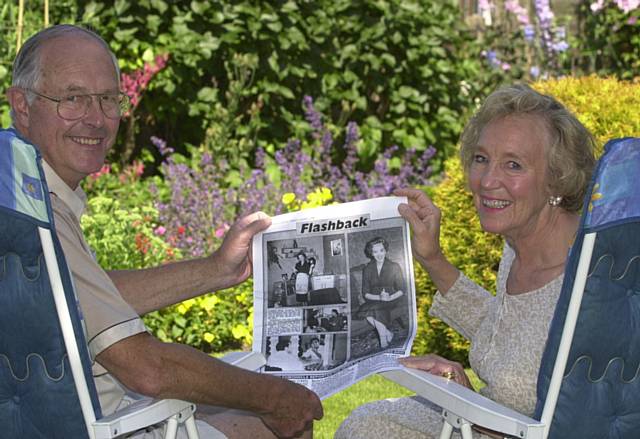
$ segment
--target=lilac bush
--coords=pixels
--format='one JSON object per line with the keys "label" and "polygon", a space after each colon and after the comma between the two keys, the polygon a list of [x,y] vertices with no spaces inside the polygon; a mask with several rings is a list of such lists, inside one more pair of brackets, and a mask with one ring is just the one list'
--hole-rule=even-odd
{"label": "lilac bush", "polygon": [[[262,210],[272,215],[284,212],[287,208],[281,199],[283,194],[292,193],[300,200],[321,187],[329,189],[335,201],[343,202],[388,195],[396,188],[412,185],[428,185],[431,174],[429,163],[436,151],[432,146],[421,152],[411,149],[403,152],[395,145],[388,148],[376,159],[372,169],[363,169],[358,155],[359,129],[355,122],[348,122],[342,136],[326,123],[322,114],[315,109],[312,97],[305,96],[302,102],[309,127],[308,138],[290,139],[284,147],[270,155],[258,147],[252,168],[232,169],[224,159],[218,161],[205,151],[194,149],[190,160],[176,153],[161,139],[153,137],[152,142],[164,157],[161,169],[164,176],[164,187],[152,189],[159,200],[156,205],[163,228],[162,233],[170,244],[193,256],[203,255],[215,248],[228,228],[238,217],[257,210]],[[240,183],[233,183],[226,177],[235,172],[243,176]]]}

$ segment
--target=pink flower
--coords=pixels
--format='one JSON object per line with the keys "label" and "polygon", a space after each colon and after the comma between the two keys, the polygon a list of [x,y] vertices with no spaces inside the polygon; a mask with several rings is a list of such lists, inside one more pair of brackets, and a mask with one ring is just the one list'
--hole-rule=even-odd
{"label": "pink flower", "polygon": [[166,228],[162,226],[158,226],[154,231],[155,234],[159,236],[161,236],[165,234],[166,232]]}
{"label": "pink flower", "polygon": [[616,0],[617,5],[624,13],[628,13],[640,7],[640,0]]}
{"label": "pink flower", "polygon": [[144,171],[144,165],[143,163],[138,161],[134,161],[133,164],[133,169],[135,173],[138,177],[142,175]]}
{"label": "pink flower", "polygon": [[604,7],[604,0],[598,0],[597,2],[593,3],[590,6],[590,10],[591,8],[592,12],[596,12],[600,10]]}
{"label": "pink flower", "polygon": [[94,173],[90,174],[90,178],[97,179],[103,175],[109,174],[111,170],[110,165],[108,164],[104,164],[99,171],[98,171]]}

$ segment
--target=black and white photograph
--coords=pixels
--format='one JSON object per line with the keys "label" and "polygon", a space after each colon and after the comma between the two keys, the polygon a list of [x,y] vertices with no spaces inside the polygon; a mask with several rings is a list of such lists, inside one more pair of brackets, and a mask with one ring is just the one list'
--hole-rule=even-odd
{"label": "black and white photograph", "polygon": [[294,336],[284,335],[269,337],[266,352],[267,363],[265,367],[265,372],[296,372],[325,371],[330,370],[346,362],[347,344],[347,334],[323,334],[321,335],[292,335]]}
{"label": "black and white photograph", "polygon": [[342,332],[347,330],[347,325],[348,319],[346,306],[340,307],[331,307],[309,308],[305,310],[304,317],[304,333],[310,333],[333,332]]}
{"label": "black and white photograph", "polygon": [[315,236],[299,238],[267,240],[267,272],[268,308],[281,307],[298,307],[324,305],[338,305],[347,303],[347,269],[344,255],[334,256],[331,242],[343,239],[332,236]]}
{"label": "black and white photograph", "polygon": [[401,226],[370,231],[357,232],[350,234],[348,244],[350,256],[351,306],[351,358],[358,358],[396,346],[403,345],[408,336],[408,295],[403,232]]}
{"label": "black and white photograph", "polygon": [[343,253],[343,243],[342,239],[331,240],[331,252],[332,256],[341,256]]}

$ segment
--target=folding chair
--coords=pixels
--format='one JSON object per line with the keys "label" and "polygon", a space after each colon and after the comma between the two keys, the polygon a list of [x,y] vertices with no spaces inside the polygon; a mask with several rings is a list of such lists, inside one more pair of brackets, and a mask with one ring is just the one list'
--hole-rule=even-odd
{"label": "folding chair", "polygon": [[165,437],[174,438],[179,424],[185,423],[190,438],[198,439],[194,418],[195,404],[176,400],[143,400],[107,417],[102,415],[91,371],[91,363],[84,334],[82,316],[60,243],[56,235],[48,191],[38,150],[11,130],[0,130],[0,437],[26,439],[113,438],[167,420]]}
{"label": "folding chair", "polygon": [[454,428],[459,428],[464,439],[471,438],[471,426],[476,425],[493,430],[507,437],[534,439],[601,438],[629,439],[640,437],[640,269],[640,138],[624,138],[609,142],[594,174],[586,200],[578,233],[567,262],[562,290],[553,318],[538,377],[536,413],[531,418],[504,407],[474,392],[444,378],[409,369],[383,373],[384,376],[409,388],[443,408],[444,425],[440,438],[449,438]]}

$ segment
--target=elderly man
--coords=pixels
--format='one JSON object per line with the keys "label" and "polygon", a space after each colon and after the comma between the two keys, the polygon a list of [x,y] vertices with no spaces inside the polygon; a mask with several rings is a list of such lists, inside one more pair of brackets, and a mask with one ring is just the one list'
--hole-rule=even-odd
{"label": "elderly man", "polygon": [[[41,150],[59,236],[74,278],[87,327],[90,352],[95,361],[93,372],[103,412],[108,415],[141,395],[157,398],[178,398],[202,404],[198,427],[203,438],[215,436],[216,428],[231,437],[289,437],[310,433],[312,420],[322,417],[322,406],[317,396],[303,387],[288,381],[235,368],[187,346],[161,342],[147,332],[139,316],[200,294],[229,287],[243,281],[251,274],[250,243],[253,235],[269,225],[271,219],[260,213],[250,215],[240,220],[232,227],[220,248],[208,257],[144,270],[105,272],[97,265],[78,225],[87,199],[78,184],[88,175],[100,169],[107,153],[115,139],[125,98],[120,92],[117,61],[107,44],[93,32],[69,24],[44,29],[25,43],[14,61],[12,86],[7,93],[15,130]],[[136,438],[159,437],[164,427],[158,426],[155,431],[140,433]]]}

